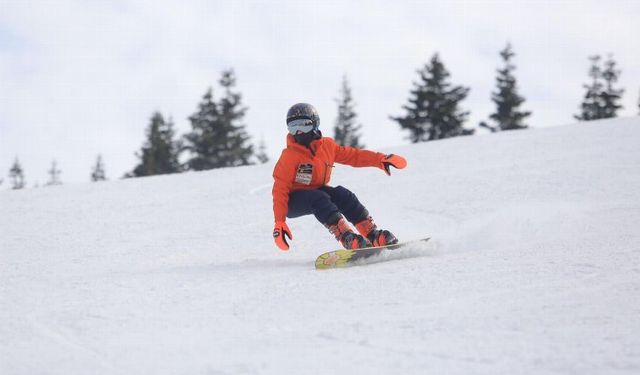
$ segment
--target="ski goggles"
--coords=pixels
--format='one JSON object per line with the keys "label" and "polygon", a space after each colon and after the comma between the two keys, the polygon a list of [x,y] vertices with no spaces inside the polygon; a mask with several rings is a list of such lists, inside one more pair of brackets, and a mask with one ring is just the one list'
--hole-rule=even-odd
{"label": "ski goggles", "polygon": [[311,119],[303,118],[301,119],[296,119],[289,122],[287,126],[289,133],[293,135],[309,133],[310,132],[317,129],[314,123]]}

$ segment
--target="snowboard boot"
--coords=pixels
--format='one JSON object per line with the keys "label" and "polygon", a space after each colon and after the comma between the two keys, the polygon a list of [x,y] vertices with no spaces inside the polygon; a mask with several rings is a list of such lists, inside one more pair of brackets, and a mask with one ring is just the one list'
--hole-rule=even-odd
{"label": "snowboard boot", "polygon": [[367,247],[371,246],[370,245],[366,238],[354,232],[342,215],[338,214],[329,219],[329,223],[325,224],[331,234],[335,236],[336,240],[340,242],[345,249],[357,249]]}
{"label": "snowboard boot", "polygon": [[378,229],[371,216],[367,216],[365,219],[355,224],[356,228],[361,235],[365,237],[371,242],[373,246],[383,246],[398,243],[398,239],[390,232],[391,231]]}

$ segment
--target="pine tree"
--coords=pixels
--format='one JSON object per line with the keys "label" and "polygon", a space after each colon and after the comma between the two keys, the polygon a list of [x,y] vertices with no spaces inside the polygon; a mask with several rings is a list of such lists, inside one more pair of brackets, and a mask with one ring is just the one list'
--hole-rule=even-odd
{"label": "pine tree", "polygon": [[263,164],[268,162],[269,158],[266,152],[266,145],[264,140],[263,137],[260,141],[258,148],[258,153],[257,151],[256,158],[257,158],[259,163]]}
{"label": "pine tree", "polygon": [[605,84],[603,92],[601,93],[601,97],[603,108],[603,118],[612,118],[617,117],[617,113],[623,106],[619,102],[621,101],[624,90],[614,88],[614,84],[618,81],[621,71],[616,67],[617,63],[613,60],[613,56],[610,54],[604,64],[604,69],[602,72],[602,77]]}
{"label": "pine tree", "polygon": [[188,161],[186,165],[187,169],[199,171],[214,168],[213,163],[209,161],[210,155],[216,155],[215,142],[215,138],[220,137],[219,130],[214,125],[219,117],[218,109],[213,97],[213,90],[209,88],[199,105],[199,111],[189,118],[192,127],[192,131],[184,136],[185,142],[185,149],[190,151],[192,156]]}
{"label": "pine tree", "polygon": [[621,71],[616,68],[616,63],[610,54],[608,60],[604,62],[604,70],[600,65],[601,56],[595,55],[588,58],[591,62],[591,66],[589,70],[589,75],[592,80],[591,84],[587,84],[583,85],[586,91],[583,101],[580,106],[581,112],[573,117],[579,120],[586,121],[616,117],[618,110],[622,108],[619,102],[624,91],[623,89],[617,89],[613,87],[620,75]]}
{"label": "pine tree", "polygon": [[53,159],[51,167],[48,171],[49,176],[49,180],[46,184],[46,186],[48,186],[61,185],[62,183],[60,179],[60,176],[62,172],[61,170],[57,168],[57,162]]}
{"label": "pine tree", "polygon": [[336,101],[338,105],[338,115],[335,122],[334,131],[334,139],[338,144],[343,145],[360,148],[364,148],[364,145],[360,143],[360,136],[359,132],[362,126],[356,122],[357,115],[354,109],[355,104],[353,101],[352,93],[346,76],[344,76],[340,93],[340,97]]}
{"label": "pine tree", "polygon": [[181,145],[179,141],[174,140],[174,133],[172,120],[165,121],[164,117],[159,112],[155,112],[151,118],[150,124],[146,131],[147,139],[140,152],[135,154],[140,160],[140,162],[133,171],[124,177],[138,177],[165,174],[177,173],[181,171],[179,160],[179,156]]}
{"label": "pine tree", "polygon": [[409,130],[410,134],[409,138],[413,143],[440,139],[463,135],[472,135],[475,130],[462,128],[469,114],[468,110],[463,112],[459,107],[459,103],[466,98],[470,89],[462,86],[453,86],[447,81],[450,75],[439,58],[438,54],[434,54],[429,64],[422,69],[418,71],[420,80],[414,83],[414,88],[410,93],[409,103],[403,107],[408,113],[403,117],[390,117],[404,129]]}
{"label": "pine tree", "polygon": [[225,94],[218,104],[214,101],[212,88],[208,90],[199,106],[199,111],[190,117],[192,131],[185,135],[186,144],[185,149],[190,151],[192,155],[187,162],[187,168],[191,170],[206,170],[216,168],[245,165],[251,164],[251,159],[254,153],[253,146],[245,144],[251,139],[246,132],[244,126],[241,122],[247,110],[241,103],[241,95],[233,90],[237,81],[232,70],[223,72],[219,82]]}
{"label": "pine tree", "polygon": [[91,181],[96,182],[100,181],[104,181],[106,180],[106,176],[104,166],[101,155],[98,155],[97,158],[96,164],[93,169],[92,172],[91,177]]}
{"label": "pine tree", "polygon": [[503,68],[497,70],[496,85],[497,91],[492,93],[492,100],[496,105],[496,112],[490,115],[490,118],[496,122],[496,128],[500,130],[508,130],[523,129],[529,127],[522,121],[527,117],[531,115],[531,111],[520,111],[519,107],[526,100],[518,94],[517,89],[516,79],[513,74],[515,67],[510,61],[515,55],[509,42],[503,51],[499,52],[504,64]]}
{"label": "pine tree", "polygon": [[248,108],[242,105],[242,95],[238,92],[234,91],[236,84],[236,78],[233,70],[227,70],[222,73],[222,77],[219,82],[225,93],[219,104],[221,117],[221,124],[226,130],[227,146],[225,151],[219,156],[222,163],[222,167],[232,166],[249,165],[254,153],[253,146],[245,144],[251,139],[246,131],[245,126],[242,122]]}
{"label": "pine tree", "polygon": [[603,115],[602,110],[603,105],[601,102],[603,86],[601,81],[602,73],[600,66],[600,55],[595,55],[588,58],[591,62],[591,66],[589,70],[589,76],[592,79],[591,84],[584,84],[583,86],[586,90],[586,91],[583,101],[580,105],[581,110],[579,114],[574,116],[577,120],[584,121],[588,121],[602,118]]}
{"label": "pine tree", "polygon": [[24,172],[21,166],[17,157],[16,158],[12,167],[9,175],[12,180],[12,189],[16,190],[25,188],[26,184],[24,176]]}

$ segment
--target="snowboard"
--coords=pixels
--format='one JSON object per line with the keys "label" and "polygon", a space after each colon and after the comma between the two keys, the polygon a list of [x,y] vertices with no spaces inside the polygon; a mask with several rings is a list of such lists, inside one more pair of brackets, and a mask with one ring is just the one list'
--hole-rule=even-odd
{"label": "snowboard", "polygon": [[377,256],[384,252],[394,250],[428,241],[430,237],[389,245],[375,247],[371,247],[351,250],[345,249],[336,250],[324,253],[317,257],[315,264],[315,269],[320,269],[341,268],[356,265],[359,260],[365,259]]}

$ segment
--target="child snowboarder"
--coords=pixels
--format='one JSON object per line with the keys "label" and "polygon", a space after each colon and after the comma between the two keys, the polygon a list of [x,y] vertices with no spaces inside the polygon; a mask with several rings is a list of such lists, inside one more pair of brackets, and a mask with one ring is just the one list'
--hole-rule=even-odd
{"label": "child snowboarder", "polygon": [[[353,249],[397,243],[397,239],[390,231],[378,229],[368,211],[351,191],[341,186],[332,187],[328,185],[334,162],[355,167],[378,167],[390,176],[390,166],[400,169],[406,168],[407,162],[403,157],[393,154],[385,155],[381,153],[339,145],[331,138],[323,137],[319,129],[320,120],[316,110],[311,104],[297,103],[289,109],[286,120],[289,133],[287,137],[287,148],[283,150],[273,172],[274,183],[272,192],[275,223],[273,234],[276,245],[283,251],[290,249],[286,238],[293,239],[292,234],[285,221],[287,217],[292,218],[313,214],[346,249]],[[348,224],[347,220],[355,225],[358,233],[354,232]]]}

